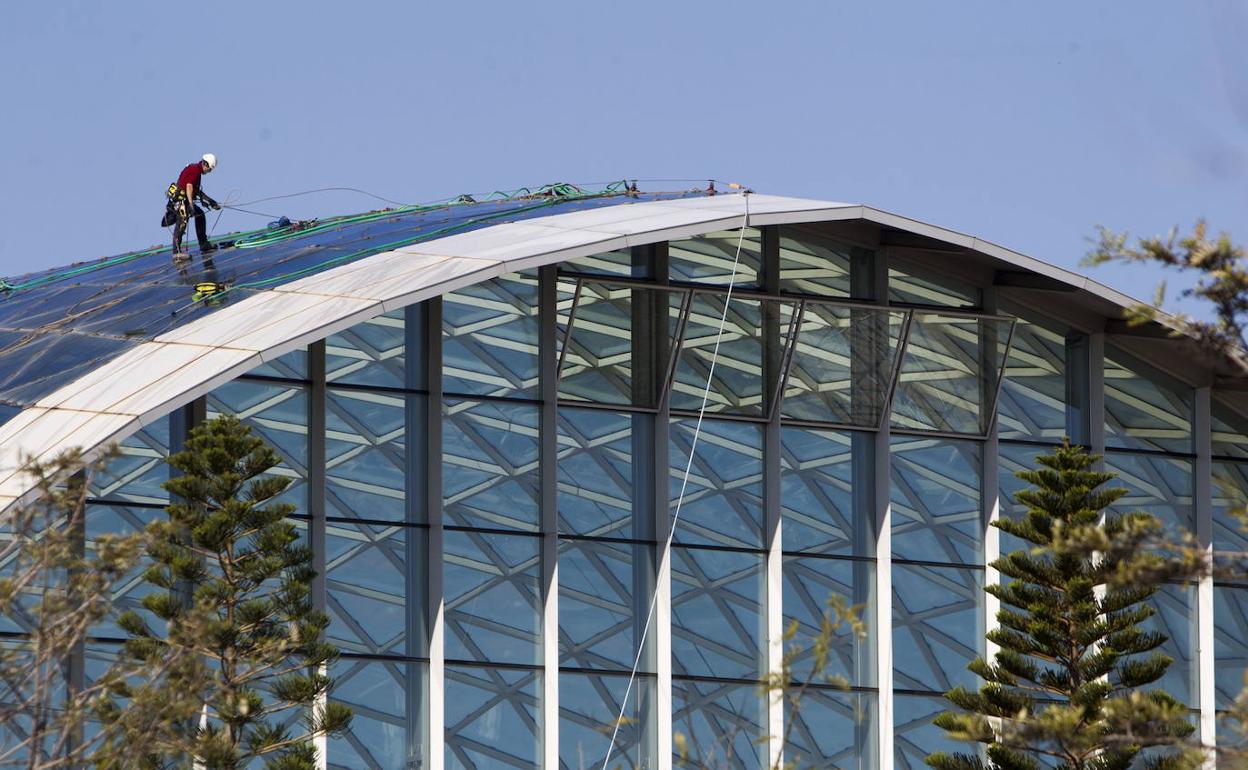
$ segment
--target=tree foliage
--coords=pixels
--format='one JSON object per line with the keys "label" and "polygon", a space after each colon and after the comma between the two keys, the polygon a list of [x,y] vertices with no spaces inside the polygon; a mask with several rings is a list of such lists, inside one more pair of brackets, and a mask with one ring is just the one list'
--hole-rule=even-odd
{"label": "tree foliage", "polygon": [[[29,461],[23,465],[34,481],[32,501],[11,506],[0,519],[3,532],[0,550],[0,609],[12,636],[0,646],[0,766],[41,770],[85,767],[90,759],[122,766],[128,750],[150,750],[169,716],[185,711],[191,704],[181,693],[154,687],[147,677],[160,675],[185,659],[175,654],[146,671],[132,661],[119,660],[88,677],[85,669],[86,647],[92,632],[112,613],[112,599],[137,566],[143,550],[143,534],[105,534],[94,537],[89,548],[86,533],[87,496],[94,470],[77,451],[69,451],[48,462]],[[121,691],[129,691],[126,726],[106,719]],[[147,726],[120,741],[127,727]]]}
{"label": "tree foliage", "polygon": [[149,554],[153,562],[144,579],[161,590],[144,597],[143,607],[168,628],[162,635],[138,612],[125,613],[118,623],[130,635],[125,650],[134,660],[153,665],[187,652],[209,671],[206,683],[190,668],[171,668],[165,684],[196,691],[203,705],[197,717],[178,721],[167,744],[144,759],[148,767],[163,767],[187,755],[205,770],[232,770],[262,764],[268,770],[312,770],[316,765],[315,738],[345,731],[352,717],[348,707],[327,701],[332,682],[326,672],[338,653],[323,637],[329,618],[312,603],[312,553],[289,518],[294,507],[277,501],[290,480],[267,473],[280,463],[277,454],[237,419],[225,415],[194,428],[184,450],[168,460],[180,474],[164,484],[174,497],[166,519],[149,526]]}
{"label": "tree foliage", "polygon": [[[1028,510],[1023,518],[995,521],[996,527],[1033,545],[1032,549],[1016,551],[992,563],[1010,582],[985,588],[1000,601],[999,624],[987,637],[1000,648],[991,664],[980,657],[968,667],[986,682],[977,693],[958,687],[946,696],[965,713],[946,712],[935,720],[954,739],[984,744],[984,755],[935,753],[926,762],[938,770],[1035,770],[1045,767],[1073,770],[1171,769],[1193,766],[1200,757],[1179,744],[1193,731],[1184,706],[1161,689],[1143,689],[1161,678],[1172,661],[1158,650],[1166,636],[1140,628],[1156,611],[1145,602],[1160,589],[1156,580],[1122,581],[1121,575],[1159,575],[1165,557],[1143,547],[1157,536],[1159,524],[1149,513],[1109,514],[1105,511],[1127,491],[1104,486],[1114,475],[1093,470],[1097,458],[1069,443],[1038,459],[1039,467],[1016,475],[1033,485],[1015,496]],[[1089,542],[1109,546],[1104,552],[1089,550]]]}
{"label": "tree foliage", "polygon": [[[1180,237],[1174,228],[1164,237],[1143,238],[1132,244],[1129,234],[1115,232],[1103,227],[1099,228],[1093,247],[1084,260],[1087,265],[1100,265],[1112,262],[1132,265],[1150,264],[1197,276],[1195,285],[1181,292],[1179,296],[1208,302],[1213,310],[1213,320],[1199,320],[1183,314],[1166,314],[1166,320],[1175,327],[1178,334],[1190,336],[1203,347],[1225,357],[1237,366],[1240,374],[1248,375],[1248,268],[1244,265],[1245,250],[1234,243],[1228,234],[1222,233],[1211,239],[1205,222],[1199,221],[1190,235]],[[1143,305],[1130,310],[1129,320],[1138,323],[1159,319],[1165,298],[1165,285],[1161,284],[1152,305]]]}

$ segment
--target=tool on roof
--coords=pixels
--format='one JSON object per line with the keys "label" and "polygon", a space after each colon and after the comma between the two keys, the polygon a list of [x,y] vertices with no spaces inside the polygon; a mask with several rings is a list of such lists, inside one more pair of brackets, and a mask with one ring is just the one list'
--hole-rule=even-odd
{"label": "tool on roof", "polygon": [[192,302],[201,302],[211,305],[221,304],[224,300],[228,287],[223,283],[208,281],[200,282],[195,285],[195,291],[192,297]]}

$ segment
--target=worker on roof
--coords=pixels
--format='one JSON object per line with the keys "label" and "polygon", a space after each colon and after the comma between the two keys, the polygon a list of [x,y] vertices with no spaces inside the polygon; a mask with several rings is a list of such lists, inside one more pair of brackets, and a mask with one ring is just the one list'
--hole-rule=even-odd
{"label": "worker on roof", "polygon": [[173,253],[175,257],[186,256],[182,249],[182,243],[187,227],[188,220],[193,217],[195,221],[195,228],[201,254],[209,253],[217,249],[207,238],[205,213],[197,204],[198,200],[214,210],[220,210],[221,206],[203,191],[201,184],[203,174],[210,173],[217,165],[216,155],[208,152],[198,161],[188,165],[182,170],[176,182],[169,187],[167,192],[168,202],[162,226],[174,225],[173,238]]}

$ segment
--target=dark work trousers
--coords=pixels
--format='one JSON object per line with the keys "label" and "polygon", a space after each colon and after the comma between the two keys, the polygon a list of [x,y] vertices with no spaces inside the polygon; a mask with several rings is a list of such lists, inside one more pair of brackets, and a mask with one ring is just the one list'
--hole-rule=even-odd
{"label": "dark work trousers", "polygon": [[204,211],[197,204],[181,202],[177,207],[177,217],[173,234],[173,249],[175,253],[182,251],[182,243],[187,227],[188,218],[194,218],[197,239],[201,250],[209,243],[206,231],[206,219]]}

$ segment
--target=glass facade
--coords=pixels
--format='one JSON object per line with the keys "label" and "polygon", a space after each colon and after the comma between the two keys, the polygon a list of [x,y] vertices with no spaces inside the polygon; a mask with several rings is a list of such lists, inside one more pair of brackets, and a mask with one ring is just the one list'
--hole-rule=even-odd
{"label": "glass facade", "polygon": [[[1217,550],[1243,550],[1246,539],[1232,513],[1248,495],[1248,443],[1234,418],[1211,409],[1209,398],[1092,335],[1001,302],[987,289],[933,275],[816,225],[752,227],[611,252],[491,279],[370,320],[258,368],[125,440],[120,458],[94,482],[90,533],[134,529],[161,511],[167,457],[195,421],[220,413],[238,414],[278,450],[301,525],[324,561],[318,595],[332,618],[329,635],[342,651],[333,696],[357,710],[351,732],[329,743],[329,768],[597,768],[667,769],[683,760],[706,767],[767,767],[779,745],[802,768],[917,768],[947,741],[930,722],[951,686],[978,686],[966,663],[983,652],[990,561],[1017,546],[988,523],[1014,513],[1015,473],[1067,436],[1100,452],[1129,492],[1122,507],[1156,512],[1173,532],[1211,539]],[[1226,707],[1248,665],[1248,584],[1171,585],[1154,599],[1174,664],[1164,684],[1195,711],[1206,707],[1198,657],[1201,613],[1216,607],[1217,707]],[[809,685],[797,710],[767,702],[758,689],[778,660],[780,636],[792,623],[799,642],[817,633],[830,595],[857,607],[866,636],[838,631],[825,676],[813,676],[809,659],[794,660],[796,680]],[[144,588],[135,580],[119,602],[134,607]]]}

